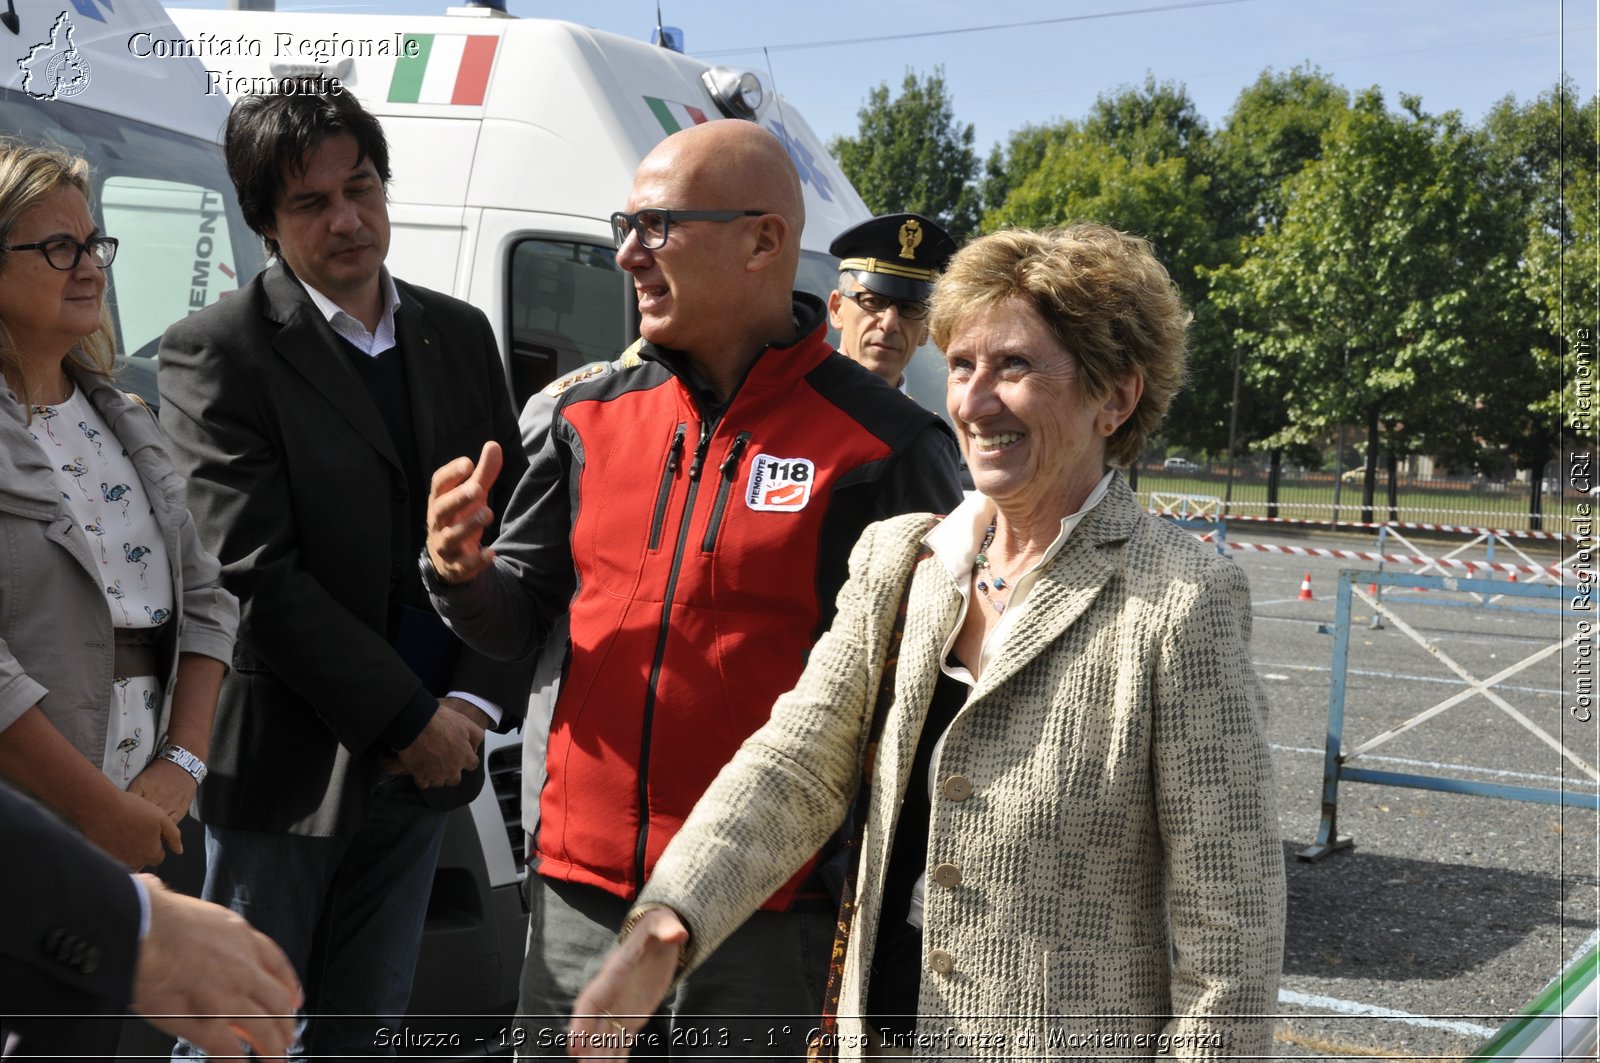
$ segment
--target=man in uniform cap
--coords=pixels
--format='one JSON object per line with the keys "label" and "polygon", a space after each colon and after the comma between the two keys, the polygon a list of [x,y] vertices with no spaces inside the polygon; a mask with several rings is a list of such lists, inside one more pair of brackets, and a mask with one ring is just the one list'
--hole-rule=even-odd
{"label": "man in uniform cap", "polygon": [[911,212],[877,216],[844,231],[830,244],[830,252],[841,260],[839,283],[828,302],[830,324],[841,331],[840,351],[890,384],[904,390],[904,371],[915,351],[927,338],[928,302],[936,277],[957,249],[955,241],[933,220]]}

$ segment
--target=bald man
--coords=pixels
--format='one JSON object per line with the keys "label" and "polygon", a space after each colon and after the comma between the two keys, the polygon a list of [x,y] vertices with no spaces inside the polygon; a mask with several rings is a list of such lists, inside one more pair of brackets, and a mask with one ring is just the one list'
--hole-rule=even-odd
{"label": "bald man", "polygon": [[[442,616],[471,646],[510,659],[539,649],[555,617],[570,612],[570,650],[550,731],[536,835],[530,840],[529,947],[521,985],[526,1053],[562,1055],[572,1001],[614,943],[641,915],[630,907],[658,857],[709,782],[796,680],[813,641],[830,623],[850,549],[868,522],[911,511],[947,512],[959,499],[955,442],[941,422],[829,347],[822,301],[793,290],[805,213],[798,176],[780,142],[753,123],[725,119],[694,127],[663,140],[638,167],[625,210],[613,215],[619,265],[632,275],[641,317],[641,365],[566,387],[555,408],[550,437],[513,497],[504,532],[491,551],[481,540],[487,494],[499,470],[495,448],[438,470],[430,498],[427,579]],[[804,1036],[820,1010],[836,905],[813,861],[739,931],[689,974],[632,1046],[636,1055],[779,1057],[804,1054]]]}

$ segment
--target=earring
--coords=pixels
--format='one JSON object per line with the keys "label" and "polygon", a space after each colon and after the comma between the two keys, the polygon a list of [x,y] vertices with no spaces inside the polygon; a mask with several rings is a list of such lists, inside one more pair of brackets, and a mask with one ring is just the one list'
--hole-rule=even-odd
{"label": "earring", "polygon": [[1107,422],[1102,429],[1104,435],[1109,436],[1113,434],[1116,428],[1115,424],[1111,422]]}

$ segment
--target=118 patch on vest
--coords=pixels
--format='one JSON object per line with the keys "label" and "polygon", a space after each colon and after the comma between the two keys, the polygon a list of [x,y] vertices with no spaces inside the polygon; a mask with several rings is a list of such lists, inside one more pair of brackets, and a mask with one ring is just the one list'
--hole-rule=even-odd
{"label": "118 patch on vest", "polygon": [[763,454],[758,456],[752,466],[746,492],[746,502],[751,511],[788,512],[802,510],[809,503],[815,478],[815,464],[808,458],[782,458]]}

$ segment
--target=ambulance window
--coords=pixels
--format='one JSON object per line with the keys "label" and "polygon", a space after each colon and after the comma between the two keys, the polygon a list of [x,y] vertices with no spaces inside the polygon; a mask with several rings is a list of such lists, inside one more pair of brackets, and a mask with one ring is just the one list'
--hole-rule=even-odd
{"label": "ambulance window", "polygon": [[803,250],[799,262],[795,286],[798,290],[811,293],[826,301],[829,294],[837,287],[839,266],[837,258],[817,252]]}
{"label": "ambulance window", "polygon": [[123,349],[132,357],[154,356],[154,346],[168,325],[211,304],[239,287],[239,265],[231,239],[221,190],[172,180],[113,176],[103,182],[99,195],[105,230],[120,240],[118,256],[112,267]]}
{"label": "ambulance window", "polygon": [[[838,258],[818,252],[802,250],[795,285],[795,289],[815,295],[826,303],[831,292],[837,287],[839,263]],[[829,324],[828,341],[831,345],[838,346],[840,332]]]}
{"label": "ambulance window", "polygon": [[608,246],[547,239],[525,239],[514,245],[509,273],[508,328],[511,344],[512,388],[519,407],[527,397],[559,376],[592,361],[613,359],[633,340],[631,293],[626,274],[616,266],[614,250]]}
{"label": "ambulance window", "polygon": [[84,106],[34,100],[22,93],[0,88],[0,129],[25,141],[62,150],[89,160],[93,185],[92,206],[103,232],[120,240],[117,257],[108,274],[107,300],[117,337],[117,350],[125,359],[118,385],[154,403],[157,399],[156,349],[165,327],[246,283],[264,267],[262,242],[245,225],[217,142],[161,126]]}

